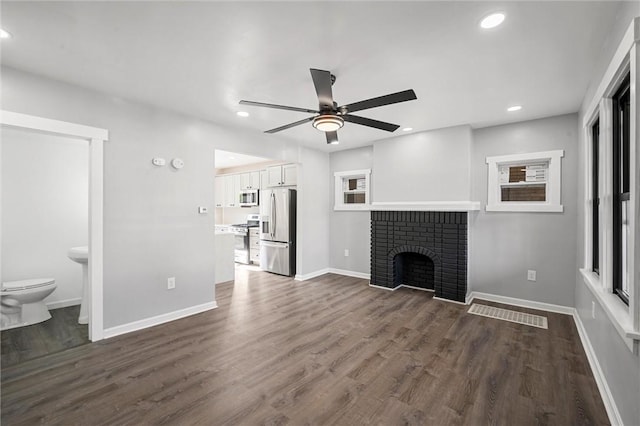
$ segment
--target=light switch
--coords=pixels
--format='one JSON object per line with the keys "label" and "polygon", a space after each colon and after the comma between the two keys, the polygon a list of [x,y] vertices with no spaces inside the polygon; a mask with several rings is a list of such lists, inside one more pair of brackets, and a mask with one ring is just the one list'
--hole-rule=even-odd
{"label": "light switch", "polygon": [[206,207],[201,206],[199,207],[198,208],[198,213],[201,214],[207,214],[208,212],[208,208]]}

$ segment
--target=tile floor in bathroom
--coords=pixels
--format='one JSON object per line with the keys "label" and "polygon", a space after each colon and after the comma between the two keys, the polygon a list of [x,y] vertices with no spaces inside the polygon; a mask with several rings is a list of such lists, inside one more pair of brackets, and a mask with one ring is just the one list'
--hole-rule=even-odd
{"label": "tile floor in bathroom", "polygon": [[53,318],[39,324],[6,330],[0,332],[1,342],[1,366],[5,367],[16,364],[35,358],[67,349],[73,347],[89,343],[88,334],[88,326],[77,324],[80,306],[78,305],[49,311]]}

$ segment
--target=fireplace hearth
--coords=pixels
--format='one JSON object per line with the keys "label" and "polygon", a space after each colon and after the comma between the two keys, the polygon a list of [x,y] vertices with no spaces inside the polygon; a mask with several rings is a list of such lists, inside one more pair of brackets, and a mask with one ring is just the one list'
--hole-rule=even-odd
{"label": "fireplace hearth", "polygon": [[464,303],[467,287],[467,212],[401,211],[371,211],[371,284],[394,289],[403,286],[435,291],[435,296]]}

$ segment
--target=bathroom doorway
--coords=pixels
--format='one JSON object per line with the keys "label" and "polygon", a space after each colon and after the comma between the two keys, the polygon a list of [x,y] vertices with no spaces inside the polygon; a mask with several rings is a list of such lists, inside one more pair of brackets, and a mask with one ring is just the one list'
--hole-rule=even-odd
{"label": "bathroom doorway", "polygon": [[[86,244],[88,248],[88,257],[86,267],[87,287],[86,307],[88,324],[87,335],[89,340],[94,341],[103,339],[103,176],[103,144],[108,138],[108,130],[7,111],[0,111],[0,125],[5,133],[20,131],[23,135],[31,135],[25,139],[37,139],[37,135],[49,135],[52,142],[66,140],[68,147],[78,148],[78,144],[84,147],[86,154],[88,184],[84,183],[87,190],[85,202],[88,209],[88,215],[86,225]],[[62,299],[57,302],[62,305],[72,303],[73,297],[63,299],[72,293],[61,294]],[[0,262],[0,277],[4,281],[10,278],[5,276],[5,271],[8,267]],[[36,203],[34,208],[48,209],[44,201],[41,206]],[[82,270],[80,264],[76,264],[68,258],[70,265]],[[49,226],[56,226],[55,222]],[[66,313],[66,316],[75,314]],[[0,238],[5,237],[0,233]],[[0,207],[0,212],[4,210]],[[77,300],[77,290],[75,294]]]}

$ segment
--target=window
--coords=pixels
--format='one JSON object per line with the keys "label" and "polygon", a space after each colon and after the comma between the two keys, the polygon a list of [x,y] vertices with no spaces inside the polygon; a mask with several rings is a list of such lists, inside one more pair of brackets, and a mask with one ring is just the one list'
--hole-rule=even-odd
{"label": "window", "polygon": [[591,206],[592,212],[592,271],[599,275],[600,244],[599,241],[600,223],[599,206],[600,206],[599,191],[599,137],[600,129],[599,120],[596,120],[591,129],[592,141],[592,189],[591,194],[592,202]]}
{"label": "window", "polygon": [[563,208],[560,202],[560,180],[561,176],[560,159],[563,155],[563,150],[493,157],[487,157],[486,161],[488,165],[488,199],[486,211],[515,211],[538,212],[562,212]]}
{"label": "window", "polygon": [[613,290],[625,303],[629,305],[629,289],[630,279],[629,272],[628,245],[630,238],[629,232],[630,172],[630,78],[629,74],[623,81],[612,99],[613,149],[613,227]]}
{"label": "window", "polygon": [[370,169],[353,171],[337,172],[334,174],[335,180],[335,201],[334,210],[368,210],[370,207]]}

